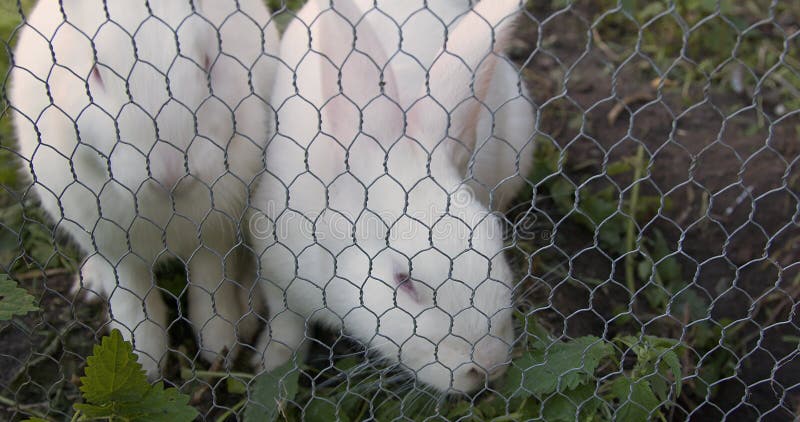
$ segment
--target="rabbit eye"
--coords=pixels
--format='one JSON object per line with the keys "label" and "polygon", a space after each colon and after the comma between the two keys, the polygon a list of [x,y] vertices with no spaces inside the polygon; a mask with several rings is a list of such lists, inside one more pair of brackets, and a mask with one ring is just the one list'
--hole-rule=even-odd
{"label": "rabbit eye", "polygon": [[418,295],[413,281],[410,277],[408,273],[395,273],[395,282],[399,291],[403,291],[416,301],[418,301]]}

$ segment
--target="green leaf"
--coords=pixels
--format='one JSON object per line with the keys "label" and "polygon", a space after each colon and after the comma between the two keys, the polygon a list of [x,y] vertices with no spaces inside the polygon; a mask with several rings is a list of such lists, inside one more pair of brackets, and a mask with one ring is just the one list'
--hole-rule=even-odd
{"label": "green leaf", "polygon": [[534,184],[538,184],[547,178],[559,172],[558,168],[558,164],[561,159],[562,154],[550,140],[543,136],[537,136],[534,142],[536,146],[534,156],[534,164],[531,169],[529,180]]}
{"label": "green leaf", "polygon": [[571,183],[561,178],[560,178],[551,183],[550,190],[551,198],[559,208],[559,211],[564,214],[570,213],[574,207],[574,196],[575,188]]}
{"label": "green leaf", "polygon": [[103,405],[81,404],[75,404],[76,410],[80,410],[85,416],[91,419],[111,418],[113,420],[122,420],[132,422],[159,422],[192,421],[198,416],[198,412],[192,407],[188,405],[189,396],[182,394],[175,388],[164,389],[163,383],[159,382],[150,388],[138,402],[116,402]]}
{"label": "green leaf", "polygon": [[123,415],[137,415],[130,420],[140,421],[166,422],[179,421],[192,421],[197,417],[198,413],[194,408],[188,405],[190,397],[181,393],[175,388],[164,388],[163,382],[158,382],[148,391],[140,402],[122,405]]}
{"label": "green leaf", "polygon": [[609,224],[609,222],[604,222],[612,215],[618,211],[618,198],[619,194],[612,185],[599,191],[591,191],[587,189],[583,189],[579,191],[580,210],[586,214],[591,221],[590,225],[595,226],[602,223]]}
{"label": "green leaf", "polygon": [[131,344],[123,340],[121,333],[117,330],[113,330],[110,335],[103,338],[100,345],[94,345],[93,354],[87,359],[86,376],[81,378],[82,385],[80,389],[83,393],[84,398],[90,403],[98,405],[106,405],[112,402],[130,402],[141,400],[150,388],[144,372],[135,355]]}
{"label": "green leaf", "polygon": [[74,408],[82,413],[82,420],[91,420],[100,418],[133,422],[188,422],[194,420],[199,414],[194,408],[188,405],[189,397],[173,387],[165,389],[163,383],[149,384],[130,343],[123,340],[121,333],[114,329],[109,336],[103,337],[101,344],[94,347],[93,354],[87,360],[86,375],[81,378],[83,397],[88,402],[75,404]]}
{"label": "green leaf", "polygon": [[677,293],[672,293],[671,306],[673,315],[684,315],[688,313],[690,321],[696,321],[705,318],[709,313],[708,300],[702,296],[698,294],[696,290],[690,289],[686,289]]}
{"label": "green leaf", "polygon": [[660,404],[660,400],[655,395],[648,381],[643,379],[633,381],[626,377],[619,377],[612,382],[610,394],[612,398],[619,400],[620,407],[617,410],[615,420],[629,422],[646,422],[656,419],[656,411]]}
{"label": "green leaf", "polygon": [[660,261],[657,265],[657,271],[663,283],[667,284],[675,282],[682,282],[682,271],[680,265],[675,257],[665,258],[669,255],[673,253],[661,231],[655,230],[656,239],[652,241],[653,247],[653,260],[657,262]]}
{"label": "green leaf", "polygon": [[15,316],[24,315],[30,312],[38,310],[35,304],[35,299],[25,290],[17,286],[16,282],[8,279],[6,275],[0,275],[0,321],[6,321]]}
{"label": "green leaf", "polygon": [[272,421],[276,419],[284,402],[293,399],[297,393],[299,373],[294,361],[290,361],[270,372],[259,375],[251,384],[251,394],[244,416],[244,421]]}
{"label": "green leaf", "polygon": [[644,7],[640,9],[639,13],[637,13],[637,20],[640,22],[645,22],[650,19],[654,17],[660,13],[665,10],[665,6],[660,2],[651,2]]}
{"label": "green leaf", "polygon": [[613,176],[621,174],[627,173],[633,170],[633,166],[630,160],[622,160],[609,164],[607,167],[606,174],[609,176]]}
{"label": "green leaf", "polygon": [[526,356],[523,356],[515,360],[514,364],[509,367],[506,374],[502,390],[503,396],[508,399],[525,396],[526,397],[530,395],[530,393],[522,389],[523,384],[524,370],[517,365],[525,364]]}
{"label": "green leaf", "polygon": [[[557,391],[563,391],[575,388],[593,377],[595,371],[602,360],[613,353],[611,345],[593,336],[585,336],[566,343],[555,343],[544,349],[533,350],[514,361],[515,367],[521,368],[521,377],[519,386],[524,387],[535,395],[540,396]],[[509,388],[514,388],[513,379],[509,383]]]}
{"label": "green leaf", "polygon": [[337,415],[337,409],[336,405],[321,397],[316,397],[307,403],[305,409],[304,420],[308,422],[328,422],[338,420]]}
{"label": "green leaf", "polygon": [[672,350],[666,350],[661,357],[661,361],[662,365],[666,365],[672,373],[676,387],[676,397],[680,395],[681,391],[682,381],[682,367],[678,355]]}
{"label": "green leaf", "polygon": [[528,334],[530,346],[535,349],[545,348],[554,342],[553,341],[547,329],[540,324],[533,313],[532,313],[525,318],[526,324],[526,331]]}
{"label": "green leaf", "polygon": [[240,380],[229,376],[226,380],[227,387],[227,391],[232,394],[242,394],[242,395],[247,393],[247,385]]}
{"label": "green leaf", "polygon": [[635,13],[637,7],[636,4],[636,0],[622,0],[622,3],[621,1],[623,11],[624,11],[632,15]]}
{"label": "green leaf", "polygon": [[[589,383],[583,384],[573,389],[554,394],[543,402],[543,409],[542,413],[546,421],[551,422],[569,422],[577,420],[584,420],[586,416],[592,415],[596,414],[598,409],[603,403],[601,399],[595,395],[595,383]],[[575,416],[581,416],[579,419]]]}

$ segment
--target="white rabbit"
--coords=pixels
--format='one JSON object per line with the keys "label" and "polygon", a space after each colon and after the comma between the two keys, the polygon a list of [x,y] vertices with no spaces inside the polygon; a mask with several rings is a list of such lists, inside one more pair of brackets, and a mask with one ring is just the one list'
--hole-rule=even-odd
{"label": "white rabbit", "polygon": [[189,318],[199,336],[201,353],[212,360],[222,349],[234,347],[239,323],[244,326],[249,287],[237,267],[242,238],[237,230],[245,212],[251,182],[263,168],[263,150],[269,136],[271,114],[266,104],[274,75],[278,35],[262,0],[40,0],[23,26],[14,52],[10,100],[21,155],[30,171],[32,188],[57,227],[67,233],[87,255],[78,280],[84,287],[109,295],[111,325],[133,340],[144,368],[154,378],[167,359],[167,310],[153,276],[154,265],[163,258],[177,256],[188,267]]}
{"label": "white rabbit", "polygon": [[[435,41],[402,49],[427,56],[430,77],[426,86],[425,69],[413,73],[408,62],[398,63],[397,37],[385,36],[397,28],[385,14],[372,10],[366,14],[351,0],[311,0],[284,33],[272,104],[277,110],[277,133],[266,149],[266,171],[255,192],[252,206],[261,210],[251,220],[252,243],[261,257],[262,286],[271,316],[260,345],[267,371],[286,362],[304,341],[307,323],[316,321],[343,331],[422,381],[443,391],[473,391],[504,372],[514,337],[512,323],[512,273],[503,253],[503,236],[500,219],[490,211],[489,195],[474,196],[465,179],[510,196],[528,171],[534,113],[518,74],[501,52],[509,42],[520,0],[487,0],[452,16],[464,15],[450,26],[446,52]],[[432,31],[423,24],[417,29],[406,20],[402,32]],[[492,197],[491,209],[506,202]],[[425,36],[416,36],[416,42],[425,43]]]}

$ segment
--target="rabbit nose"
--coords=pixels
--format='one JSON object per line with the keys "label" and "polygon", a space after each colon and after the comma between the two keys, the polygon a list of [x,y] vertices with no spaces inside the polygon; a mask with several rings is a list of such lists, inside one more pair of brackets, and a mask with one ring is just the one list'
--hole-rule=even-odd
{"label": "rabbit nose", "polygon": [[486,372],[482,369],[481,369],[476,366],[472,365],[468,370],[467,372],[467,376],[474,379],[483,379],[486,374]]}
{"label": "rabbit nose", "polygon": [[169,148],[159,145],[150,156],[150,169],[153,179],[164,189],[172,191],[186,174],[184,167],[184,154],[174,148]]}
{"label": "rabbit nose", "polygon": [[506,365],[495,365],[489,368],[482,368],[477,365],[470,365],[470,366],[466,374],[469,379],[478,384],[483,384],[488,379],[489,383],[495,381],[505,374],[507,367]]}
{"label": "rabbit nose", "polygon": [[501,377],[503,375],[504,375],[508,368],[508,365],[502,364],[500,364],[488,369],[490,371],[488,372],[490,381],[494,381]]}
{"label": "rabbit nose", "polygon": [[501,364],[497,364],[490,367],[485,368],[481,368],[480,366],[474,364],[469,367],[467,371],[467,376],[472,379],[481,382],[488,377],[489,382],[494,381],[501,377],[505,373],[507,369],[507,365]]}

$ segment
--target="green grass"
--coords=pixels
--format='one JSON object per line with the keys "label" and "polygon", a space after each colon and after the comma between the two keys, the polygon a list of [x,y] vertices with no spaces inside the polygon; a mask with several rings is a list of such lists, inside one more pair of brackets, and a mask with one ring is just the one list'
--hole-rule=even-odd
{"label": "green grass", "polygon": [[[48,219],[36,205],[36,199],[27,191],[27,187],[20,176],[24,162],[16,158],[14,137],[9,111],[6,106],[4,94],[0,124],[0,268],[10,272],[19,273],[67,267],[74,270],[76,255],[74,249],[67,245],[60,245],[54,242],[54,235]],[[15,40],[12,35],[21,22],[16,2],[4,2],[0,7],[0,39],[4,40],[3,48],[12,48]],[[0,58],[0,80],[4,86],[7,81],[9,57],[4,52]],[[21,4],[24,10],[29,11],[33,4],[34,0],[23,0]]]}
{"label": "green grass", "polygon": [[[717,8],[717,0],[682,0],[671,2],[664,0],[643,1],[639,0],[603,0],[598,2],[600,12],[594,17],[597,33],[618,56],[613,58],[617,64],[639,52],[653,61],[655,67],[648,70],[655,77],[662,77],[677,82],[678,88],[688,92],[690,88],[701,90],[707,86],[741,89],[743,94],[751,96],[758,81],[762,84],[762,95],[775,91],[776,97],[771,101],[781,101],[788,111],[800,109],[800,42],[784,43],[791,35],[793,21],[795,26],[800,18],[800,2],[778,2],[774,10],[774,19],[770,18],[770,2],[762,0],[721,0]],[[776,25],[775,22],[789,22],[789,25]]]}

